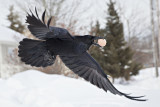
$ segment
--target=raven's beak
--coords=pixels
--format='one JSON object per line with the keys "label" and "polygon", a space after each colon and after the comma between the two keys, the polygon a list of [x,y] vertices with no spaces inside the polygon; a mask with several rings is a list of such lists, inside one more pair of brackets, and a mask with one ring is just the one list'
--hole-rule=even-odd
{"label": "raven's beak", "polygon": [[93,45],[100,47],[102,47],[97,43],[95,43],[99,40],[97,39],[105,39],[103,37],[95,36],[94,39]]}
{"label": "raven's beak", "polygon": [[94,40],[103,39],[105,38],[103,37],[96,36],[95,35]]}

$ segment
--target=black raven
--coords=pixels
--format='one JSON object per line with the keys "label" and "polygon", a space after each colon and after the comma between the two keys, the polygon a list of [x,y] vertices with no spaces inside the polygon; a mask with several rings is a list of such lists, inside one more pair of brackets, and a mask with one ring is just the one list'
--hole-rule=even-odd
{"label": "black raven", "polygon": [[107,76],[104,72],[100,66],[87,52],[92,44],[99,46],[95,41],[96,40],[102,38],[100,37],[88,35],[80,36],[72,36],[66,29],[55,27],[50,26],[51,19],[50,17],[46,25],[45,20],[45,13],[46,11],[43,12],[42,17],[42,22],[39,18],[36,8],[35,9],[36,17],[31,10],[31,14],[28,13],[26,21],[29,25],[28,26],[29,31],[37,38],[40,40],[26,39],[28,38],[26,38],[21,41],[19,47],[19,56],[23,62],[32,66],[41,67],[46,67],[54,64],[55,59],[58,54],[59,56],[66,66],[76,74],[88,81],[92,84],[95,85],[100,88],[107,92],[109,90],[111,93],[121,95],[119,96],[124,96],[132,100],[142,101],[146,101],[146,99],[140,99],[140,98],[145,96],[140,96],[136,97],[130,96],[127,94],[121,92],[116,89],[109,80]]}

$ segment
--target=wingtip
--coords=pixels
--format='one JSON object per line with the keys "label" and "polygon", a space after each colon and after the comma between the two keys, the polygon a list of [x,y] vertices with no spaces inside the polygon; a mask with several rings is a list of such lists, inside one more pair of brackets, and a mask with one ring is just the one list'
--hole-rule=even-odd
{"label": "wingtip", "polygon": [[35,5],[35,12],[38,19],[39,19],[38,13]]}
{"label": "wingtip", "polygon": [[45,17],[46,9],[45,9],[42,15],[42,20],[45,25]]}
{"label": "wingtip", "polygon": [[29,9],[29,11],[31,12],[32,16],[33,14],[30,8]]}
{"label": "wingtip", "polygon": [[137,101],[147,101],[149,99],[139,99],[144,97],[146,96],[134,96],[124,95],[126,98]]}
{"label": "wingtip", "polygon": [[52,19],[52,16],[51,16],[48,21],[47,24],[48,29],[50,24],[50,23]]}

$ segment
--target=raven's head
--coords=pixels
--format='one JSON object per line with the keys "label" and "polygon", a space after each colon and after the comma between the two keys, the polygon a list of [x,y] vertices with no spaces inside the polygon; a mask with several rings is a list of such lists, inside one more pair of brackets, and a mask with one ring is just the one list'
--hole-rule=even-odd
{"label": "raven's head", "polygon": [[101,47],[98,43],[97,43],[99,39],[105,39],[102,37],[96,36],[86,35],[84,36],[85,38],[84,42],[89,45],[93,45],[92,44],[96,46]]}
{"label": "raven's head", "polygon": [[102,47],[98,44],[98,40],[101,39],[105,39],[103,37],[95,36],[87,35],[83,35],[85,36],[81,36],[81,41],[86,44],[88,45],[88,50],[90,46],[93,45],[100,47]]}

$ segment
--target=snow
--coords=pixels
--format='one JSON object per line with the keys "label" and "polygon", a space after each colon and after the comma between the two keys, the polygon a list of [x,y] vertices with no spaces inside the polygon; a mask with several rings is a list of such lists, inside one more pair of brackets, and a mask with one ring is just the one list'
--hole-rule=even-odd
{"label": "snow", "polygon": [[135,93],[132,95],[146,95],[147,100],[149,101],[143,102],[141,102],[133,101],[121,96],[111,94],[110,92],[106,93],[102,90],[81,79],[75,79],[66,77],[59,75],[50,75],[34,70],[30,70],[19,73],[6,80],[4,80],[0,79],[0,105],[3,107],[118,107],[143,107],[141,106],[149,107],[153,106],[154,107],[159,107],[160,103],[159,101],[160,91],[159,93],[160,87],[160,78],[155,78],[154,74],[154,70],[153,68],[150,68],[142,70],[138,76],[134,77],[134,81],[131,81],[130,84],[126,85],[115,84],[115,85],[120,91],[128,93]]}

